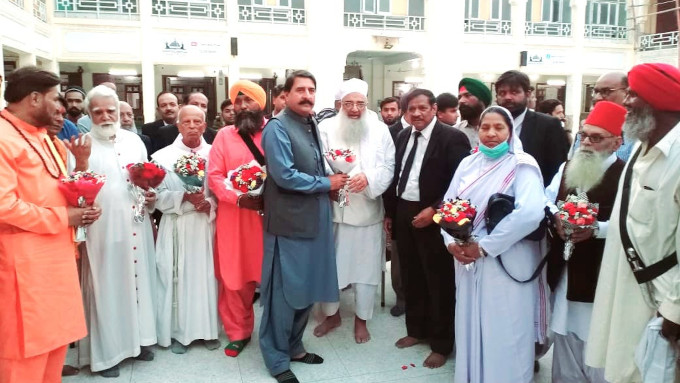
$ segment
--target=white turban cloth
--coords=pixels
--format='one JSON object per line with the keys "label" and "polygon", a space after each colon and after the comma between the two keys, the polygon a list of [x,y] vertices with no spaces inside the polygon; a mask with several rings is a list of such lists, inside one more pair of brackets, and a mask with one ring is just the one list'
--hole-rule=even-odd
{"label": "white turban cloth", "polygon": [[340,95],[340,99],[345,99],[343,98],[352,93],[359,93],[366,97],[368,92],[368,86],[367,82],[357,78],[353,78],[344,82],[341,86],[339,91]]}

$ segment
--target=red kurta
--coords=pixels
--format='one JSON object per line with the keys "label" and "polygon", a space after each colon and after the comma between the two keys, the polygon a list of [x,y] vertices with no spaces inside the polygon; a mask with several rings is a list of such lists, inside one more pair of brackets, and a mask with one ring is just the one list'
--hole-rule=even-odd
{"label": "red kurta", "polygon": [[[233,125],[222,129],[218,132],[213,143],[208,164],[208,181],[210,189],[218,199],[216,223],[215,251],[216,263],[215,271],[217,279],[230,290],[240,290],[248,282],[260,282],[263,253],[263,225],[262,218],[256,211],[239,208],[236,204],[238,196],[234,191],[227,190],[224,182],[228,172],[255,159]],[[253,138],[254,143],[262,151],[260,142],[262,134],[258,132]]]}
{"label": "red kurta", "polygon": [[[58,188],[58,181],[50,176],[41,159],[14,128],[5,119],[0,119],[0,211],[0,336],[0,359],[19,359],[31,357],[49,352],[85,336],[86,330],[76,265],[74,261],[72,236],[67,219],[66,202]],[[24,135],[40,153],[53,174],[58,174],[59,170],[44,141],[46,133],[44,129],[34,127],[20,120],[5,110],[0,113],[21,130]]]}

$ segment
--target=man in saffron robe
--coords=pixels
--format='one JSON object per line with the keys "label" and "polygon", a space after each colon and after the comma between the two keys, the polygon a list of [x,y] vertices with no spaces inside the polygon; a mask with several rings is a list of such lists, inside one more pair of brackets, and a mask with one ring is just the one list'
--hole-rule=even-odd
{"label": "man in saffron robe", "polygon": [[235,83],[230,90],[230,96],[240,108],[236,116],[235,127],[227,127],[218,131],[211,150],[208,171],[208,182],[211,190],[218,199],[216,244],[215,249],[216,276],[219,282],[219,293],[218,310],[227,336],[230,342],[225,348],[225,354],[235,358],[249,342],[254,326],[253,298],[256,288],[260,281],[263,249],[262,236],[262,218],[258,212],[263,209],[262,196],[252,197],[246,194],[238,195],[235,191],[227,189],[225,182],[229,182],[227,173],[258,158],[246,143],[248,139],[263,162],[262,148],[260,143],[264,124],[263,111],[266,101],[265,91],[259,85],[247,80],[242,80]]}
{"label": "man in saffron robe", "polygon": [[59,382],[68,344],[86,335],[86,330],[76,268],[71,226],[87,225],[95,221],[100,213],[98,208],[70,208],[57,186],[61,171],[56,158],[61,157],[46,134],[45,127],[53,123],[60,111],[58,87],[60,80],[57,75],[34,67],[24,67],[9,73],[4,97],[9,106],[0,113],[0,194],[0,301],[3,305],[0,315],[0,380],[4,383]]}

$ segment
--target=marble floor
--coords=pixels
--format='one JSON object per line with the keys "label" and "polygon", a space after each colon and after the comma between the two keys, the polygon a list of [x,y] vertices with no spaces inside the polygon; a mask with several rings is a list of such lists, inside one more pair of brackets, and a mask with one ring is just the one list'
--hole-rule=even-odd
{"label": "marble floor", "polygon": [[[353,340],[353,293],[351,289],[341,294],[341,303],[342,326],[320,339],[311,334],[321,316],[316,308],[306,330],[304,341],[307,350],[321,355],[325,360],[323,364],[314,366],[295,363],[291,367],[301,382],[346,383],[400,382],[423,383],[452,382],[455,362],[452,354],[444,367],[435,370],[422,367],[422,362],[429,353],[428,345],[417,345],[408,349],[397,349],[393,343],[405,334],[404,317],[395,318],[388,313],[395,300],[387,272],[385,307],[380,307],[380,299],[377,295],[373,319],[368,323],[372,338],[369,343],[358,345]],[[261,310],[258,303],[256,309],[255,333],[252,341],[238,358],[225,357],[222,348],[212,351],[207,350],[200,341],[191,345],[187,353],[182,355],[173,354],[169,349],[155,347],[155,360],[150,362],[127,360],[122,363],[120,378],[104,378],[90,372],[87,366],[76,376],[63,378],[64,383],[100,382],[117,383],[121,382],[142,383],[271,383],[276,381],[266,372],[258,345],[257,332]],[[550,383],[552,356],[551,352],[540,360],[541,370],[536,376],[536,383]],[[66,363],[75,359],[75,349],[70,349]],[[222,345],[226,345],[226,338],[222,332],[220,338]]]}

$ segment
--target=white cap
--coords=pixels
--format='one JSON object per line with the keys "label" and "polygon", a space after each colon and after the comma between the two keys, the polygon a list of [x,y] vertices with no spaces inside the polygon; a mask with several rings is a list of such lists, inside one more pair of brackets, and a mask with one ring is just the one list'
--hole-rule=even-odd
{"label": "white cap", "polygon": [[[368,84],[364,81],[356,78],[352,78],[344,82],[341,86],[339,91],[336,95],[336,99],[343,99],[346,96],[352,93],[359,93],[367,97],[368,89]],[[338,93],[341,96],[338,98]]]}

